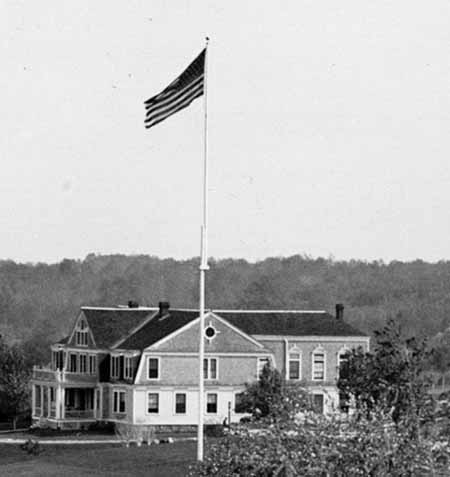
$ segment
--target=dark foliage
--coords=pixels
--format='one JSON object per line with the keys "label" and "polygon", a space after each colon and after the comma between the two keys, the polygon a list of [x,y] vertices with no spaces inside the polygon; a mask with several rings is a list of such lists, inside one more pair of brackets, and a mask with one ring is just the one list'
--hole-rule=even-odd
{"label": "dark foliage", "polygon": [[[259,308],[324,309],[333,312],[335,303],[342,302],[346,304],[345,319],[363,331],[371,332],[381,327],[390,318],[394,318],[408,335],[433,336],[450,326],[450,262],[429,263],[418,261],[408,263],[396,262],[391,263],[354,261],[342,262],[321,258],[315,259],[297,255],[286,258],[271,258],[252,264],[242,260],[211,260],[211,269],[207,276],[207,306],[213,308]],[[17,340],[26,342],[34,361],[44,364],[48,356],[48,345],[68,332],[81,305],[106,305],[125,304],[130,300],[146,305],[156,305],[160,300],[169,299],[172,306],[196,307],[198,298],[198,259],[179,261],[148,256],[97,256],[91,253],[83,261],[66,259],[56,264],[20,264],[10,261],[0,262],[0,333],[10,342]],[[448,361],[449,354],[444,346],[441,361]]]}

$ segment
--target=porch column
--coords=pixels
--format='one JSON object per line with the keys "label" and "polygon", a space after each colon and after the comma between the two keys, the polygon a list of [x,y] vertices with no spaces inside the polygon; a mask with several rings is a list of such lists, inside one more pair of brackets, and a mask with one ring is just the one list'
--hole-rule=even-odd
{"label": "porch column", "polygon": [[61,410],[60,417],[61,419],[65,419],[65,389],[63,386],[61,389]]}
{"label": "porch column", "polygon": [[42,385],[40,385],[40,394],[41,400],[40,413],[40,417],[43,417],[44,405],[44,386]]}
{"label": "porch column", "polygon": [[99,391],[99,418],[102,419],[103,419],[103,386],[100,386]]}
{"label": "porch column", "polygon": [[60,403],[61,399],[61,388],[59,385],[56,387],[55,400],[55,415],[56,419],[60,419],[60,415],[61,407]]}
{"label": "porch column", "polygon": [[48,412],[47,416],[50,417],[51,417],[51,387],[49,386],[47,386],[47,404]]}
{"label": "porch column", "polygon": [[35,410],[36,392],[36,385],[33,384],[32,387],[32,398],[31,396],[32,402],[32,417],[36,416],[35,415]]}

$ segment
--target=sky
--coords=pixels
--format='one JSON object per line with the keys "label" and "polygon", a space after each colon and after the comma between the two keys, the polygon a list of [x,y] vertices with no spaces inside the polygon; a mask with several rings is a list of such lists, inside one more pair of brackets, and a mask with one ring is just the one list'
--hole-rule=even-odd
{"label": "sky", "polygon": [[54,262],[66,258],[82,258],[91,253],[147,254],[182,259],[200,255],[204,101],[196,100],[189,108],[146,131],[143,102],[163,89],[198,55],[209,35],[208,66],[209,255],[217,258],[232,257],[255,261],[266,257],[302,254],[340,259],[436,261],[450,257],[450,1],[425,2],[416,0],[365,0],[225,1],[175,0],[170,1],[4,0],[0,1],[0,165],[0,258],[25,262]]}

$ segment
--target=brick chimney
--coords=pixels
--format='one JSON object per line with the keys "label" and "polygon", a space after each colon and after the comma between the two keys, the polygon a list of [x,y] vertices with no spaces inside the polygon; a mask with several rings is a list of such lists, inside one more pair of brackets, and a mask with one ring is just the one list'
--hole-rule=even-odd
{"label": "brick chimney", "polygon": [[169,313],[170,306],[170,303],[167,301],[160,301],[159,304],[159,314],[161,318]]}
{"label": "brick chimney", "polygon": [[343,321],[344,315],[344,305],[339,303],[340,304],[336,304],[336,320],[341,321]]}

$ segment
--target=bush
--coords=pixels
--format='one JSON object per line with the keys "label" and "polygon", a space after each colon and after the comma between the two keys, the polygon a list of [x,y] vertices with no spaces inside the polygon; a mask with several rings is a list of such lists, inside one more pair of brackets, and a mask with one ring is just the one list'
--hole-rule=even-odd
{"label": "bush", "polygon": [[362,476],[380,477],[391,476],[421,476],[434,475],[438,472],[448,472],[450,451],[448,442],[429,439],[415,439],[411,432],[411,425],[407,422],[402,422],[400,426],[395,425],[390,415],[376,412],[374,418],[370,420],[360,416],[347,417],[346,420],[330,418],[306,412],[302,418],[271,423],[262,420],[260,428],[251,430],[242,425],[232,434],[216,442],[208,447],[204,462],[191,468],[189,476],[205,476],[214,475],[218,477],[241,476],[267,477],[272,476],[351,477]]}
{"label": "bush", "polygon": [[31,455],[39,455],[43,451],[38,441],[30,438],[25,443],[20,446],[22,450],[26,452]]}
{"label": "bush", "polygon": [[224,426],[220,424],[206,424],[204,427],[204,433],[206,437],[221,437],[225,435],[224,430]]}

